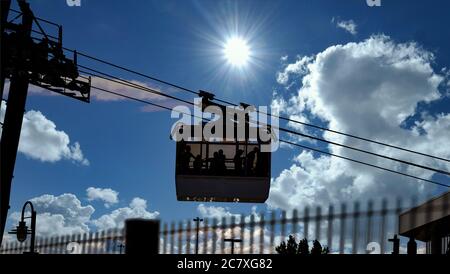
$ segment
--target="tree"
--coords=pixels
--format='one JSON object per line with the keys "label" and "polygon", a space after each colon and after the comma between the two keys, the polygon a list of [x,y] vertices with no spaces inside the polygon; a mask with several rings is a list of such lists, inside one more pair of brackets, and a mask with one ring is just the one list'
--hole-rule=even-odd
{"label": "tree", "polygon": [[278,253],[281,254],[287,254],[285,255],[292,254],[297,254],[298,245],[296,242],[295,238],[291,235],[289,235],[289,238],[286,245],[285,241],[281,242],[279,246],[275,248]]}
{"label": "tree", "polygon": [[308,242],[306,238],[302,239],[299,243],[298,248],[298,253],[296,254],[300,254],[305,255],[309,254],[309,246]]}
{"label": "tree", "polygon": [[309,247],[308,240],[305,238],[301,240],[297,243],[294,236],[289,235],[287,242],[283,241],[275,249],[278,254],[283,254],[287,255],[298,254],[304,255],[311,254],[315,255],[326,254],[330,253],[328,247],[323,248],[318,240],[313,240],[313,246],[310,251]]}

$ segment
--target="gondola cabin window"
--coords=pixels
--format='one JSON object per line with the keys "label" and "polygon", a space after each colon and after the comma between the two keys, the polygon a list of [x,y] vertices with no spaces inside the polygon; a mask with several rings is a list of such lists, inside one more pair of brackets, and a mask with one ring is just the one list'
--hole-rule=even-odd
{"label": "gondola cabin window", "polygon": [[261,150],[262,142],[246,140],[244,141],[213,141],[209,142],[205,140],[197,141],[182,140],[177,142],[176,149],[176,183],[177,199],[181,201],[200,201],[223,202],[244,202],[261,203],[265,202],[268,197],[270,185],[270,177],[271,153]]}

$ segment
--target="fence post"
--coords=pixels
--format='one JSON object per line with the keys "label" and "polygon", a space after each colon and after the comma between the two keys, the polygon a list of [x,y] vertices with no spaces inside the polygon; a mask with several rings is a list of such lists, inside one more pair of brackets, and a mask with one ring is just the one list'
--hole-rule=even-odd
{"label": "fence post", "polygon": [[135,219],[129,219],[125,221],[125,243],[126,241],[125,250],[125,254],[148,254],[155,255],[159,253],[159,220]]}

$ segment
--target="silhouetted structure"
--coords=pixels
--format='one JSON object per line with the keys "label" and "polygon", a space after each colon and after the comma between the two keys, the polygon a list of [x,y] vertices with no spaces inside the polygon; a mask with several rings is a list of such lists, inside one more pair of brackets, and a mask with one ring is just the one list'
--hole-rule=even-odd
{"label": "silhouetted structure", "polygon": [[129,219],[125,221],[125,253],[130,255],[155,254],[159,254],[159,230],[160,224],[158,220],[138,219]]}
{"label": "silhouetted structure", "polygon": [[196,239],[195,250],[195,254],[198,254],[199,246],[199,231],[200,225],[199,223],[204,221],[202,220],[204,219],[202,219],[198,217],[197,217],[192,221],[196,222]]}
{"label": "silhouetted structure", "polygon": [[[416,208],[414,200],[408,207],[402,206],[402,200],[392,201],[382,200],[380,204],[369,201],[363,206],[356,202],[352,205],[343,204],[339,207],[329,206],[327,210],[317,206],[314,211],[307,207],[301,210],[295,210],[288,212],[273,211],[268,214],[253,214],[249,216],[244,216],[218,219],[214,218],[203,218],[203,225],[199,227],[198,247],[199,253],[209,254],[224,253],[230,253],[229,245],[225,245],[224,239],[231,238],[237,238],[243,241],[235,248],[234,253],[271,253],[276,252],[275,247],[280,245],[277,239],[284,239],[289,235],[294,235],[298,239],[302,239],[298,244],[298,253],[305,254],[311,253],[311,249],[318,250],[319,244],[312,242],[307,242],[304,238],[317,239],[324,250],[334,253],[344,254],[349,253],[355,254],[376,253],[386,254],[391,251],[392,246],[388,240],[395,235],[399,235],[398,216],[407,209]],[[122,229],[115,229],[92,233],[36,238],[36,250],[40,253],[68,253],[67,244],[74,242],[80,243],[80,252],[84,254],[109,253],[119,254],[117,243],[121,241],[125,242],[125,234]],[[192,218],[185,221],[162,223],[160,234],[154,237],[155,241],[160,239],[159,253],[167,254],[182,253],[188,254],[195,253],[197,239],[191,236],[197,233],[197,226],[191,226]],[[21,253],[30,249],[29,241],[22,242],[14,241],[3,244],[0,249],[0,253]],[[401,236],[397,237],[401,246],[409,247],[407,253],[417,252],[417,243]],[[432,214],[433,204],[430,204],[430,209],[421,213],[414,211],[420,215],[411,214],[407,216],[417,222],[422,218],[432,218],[432,216],[426,217],[428,213]],[[448,250],[450,237],[444,237],[441,242],[442,254]],[[441,204],[435,210],[442,210]],[[430,230],[425,234],[431,234],[434,230]],[[429,243],[426,250],[430,252]],[[426,227],[420,229],[425,232]],[[138,236],[136,240],[142,241]],[[146,234],[151,231],[146,229]]]}
{"label": "silhouetted structure", "polygon": [[[27,235],[31,233],[30,248],[29,252],[25,252],[23,253],[34,254],[38,254],[35,250],[35,246],[36,224],[36,218],[37,214],[32,203],[33,202],[27,201],[24,205],[22,209],[21,220],[20,219],[19,224],[15,229],[8,233],[16,235],[19,242],[23,242],[27,239]],[[27,217],[25,217],[25,212],[27,205],[29,205],[31,210],[31,216]],[[31,229],[28,229],[25,219],[31,219]]]}
{"label": "silhouetted structure", "polygon": [[408,254],[415,254],[416,252],[417,245],[415,245],[414,240],[426,242],[427,253],[436,254],[445,254],[450,242],[450,208],[449,204],[450,198],[450,191],[439,196],[429,200],[400,214],[399,215],[399,234],[409,238],[408,249]]}
{"label": "silhouetted structure", "polygon": [[397,235],[396,233],[392,239],[388,239],[389,242],[392,242],[393,246],[393,249],[392,254],[399,254],[400,244],[400,240],[397,236]]}
{"label": "silhouetted structure", "polygon": [[[1,69],[1,100],[3,100],[3,90],[6,79],[10,80],[8,99],[2,131],[0,150],[0,233],[3,236],[9,207],[10,193],[23,118],[29,83],[37,86],[88,103],[90,99],[90,77],[88,82],[79,79],[76,50],[72,61],[64,55],[62,43],[62,26],[46,21],[46,23],[58,26],[58,40],[51,40],[39,23],[40,19],[35,17],[28,3],[24,0],[18,0],[20,12],[14,11],[23,19],[19,25],[8,21],[8,17],[12,0],[1,0],[1,7],[1,58],[2,62]],[[35,38],[31,36],[34,24],[38,27],[43,38]],[[0,237],[0,243],[4,239]]]}

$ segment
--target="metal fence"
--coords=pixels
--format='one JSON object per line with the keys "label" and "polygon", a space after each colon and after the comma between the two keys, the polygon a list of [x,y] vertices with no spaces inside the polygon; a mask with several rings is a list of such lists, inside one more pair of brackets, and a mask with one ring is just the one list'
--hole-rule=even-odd
{"label": "metal fence", "polygon": [[[386,200],[376,203],[370,201],[363,205],[357,201],[351,205],[343,204],[337,206],[306,208],[302,210],[280,211],[247,215],[232,215],[221,218],[205,218],[196,222],[191,219],[177,222],[161,222],[160,235],[160,254],[222,254],[234,252],[240,254],[268,254],[275,253],[275,247],[287,239],[288,235],[292,235],[298,240],[306,238],[311,245],[313,240],[317,240],[332,253],[362,254],[367,253],[390,253],[393,247],[390,238],[399,233],[399,214],[412,207],[403,207],[401,199],[390,203]],[[51,237],[46,238],[38,237],[36,241],[36,249],[39,253],[50,254],[60,253],[105,254],[117,254],[124,253],[124,229],[113,229],[101,232]],[[0,253],[21,253],[29,250],[29,242],[21,243],[17,241],[3,243]],[[400,237],[400,253],[406,253],[406,243],[408,239]],[[424,253],[429,249],[429,244],[418,245],[420,251]],[[449,235],[442,239],[444,248],[448,248]],[[431,215],[438,209],[428,208],[427,215]],[[416,222],[415,217],[411,221]]]}

